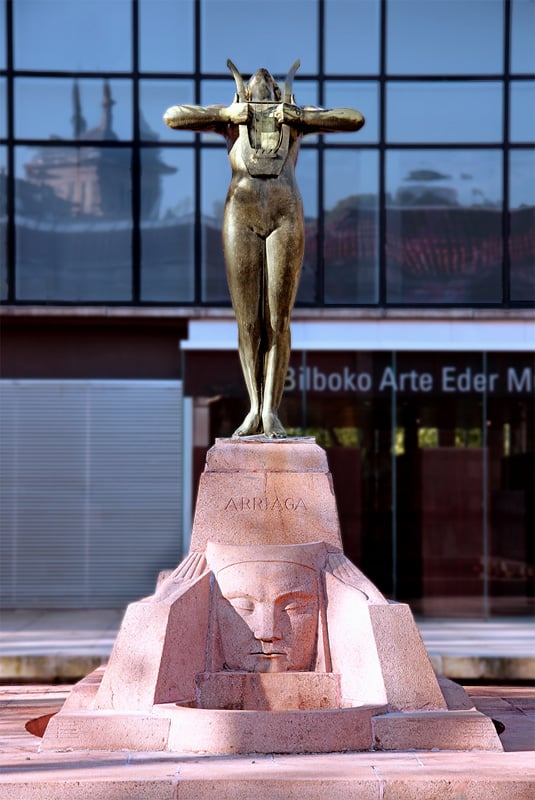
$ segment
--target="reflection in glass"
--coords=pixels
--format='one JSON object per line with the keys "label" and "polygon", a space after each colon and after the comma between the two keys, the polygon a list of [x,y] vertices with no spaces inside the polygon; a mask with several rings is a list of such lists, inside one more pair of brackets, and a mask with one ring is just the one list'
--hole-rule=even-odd
{"label": "reflection in glass", "polygon": [[194,41],[193,0],[139,0],[139,51],[140,67],[141,71],[164,72],[191,72],[194,68],[193,47]]}
{"label": "reflection in glass", "polygon": [[0,0],[0,69],[5,69],[7,65],[6,52],[6,29],[5,25],[6,7],[6,0]]}
{"label": "reflection in glass", "polygon": [[131,69],[131,3],[123,1],[113,2],[106,0],[77,0],[73,2],[63,2],[56,0],[17,0],[13,5],[14,33],[14,60],[16,69],[35,70],[118,71]]}
{"label": "reflection in glass", "polygon": [[0,145],[0,300],[7,300],[8,290],[7,257],[7,183],[7,148]]}
{"label": "reflection in glass", "polygon": [[325,155],[324,261],[325,265],[325,302],[342,304],[378,302],[378,156],[376,152],[346,150],[342,151],[328,150]]}
{"label": "reflection in glass", "polygon": [[141,150],[141,299],[145,301],[178,302],[192,302],[194,297],[194,155],[191,149],[149,148]]}
{"label": "reflection in glass", "polygon": [[6,81],[4,78],[0,78],[0,138],[7,138],[7,119],[6,96]]}
{"label": "reflection in glass", "polygon": [[535,5],[532,0],[512,0],[511,59],[511,72],[516,73],[535,73],[535,49],[534,45],[535,37]]}
{"label": "reflection in glass", "polygon": [[[203,81],[201,85],[201,105],[229,105],[234,101],[236,94],[236,85],[232,78],[226,78],[223,80],[211,80]],[[202,142],[214,142],[221,143],[222,139],[220,135],[212,132],[200,134]]]}
{"label": "reflection in glass", "polygon": [[21,78],[15,80],[15,135],[20,138],[45,139],[67,139],[101,141],[132,139],[132,89],[130,80],[77,79]]}
{"label": "reflection in glass", "polygon": [[387,299],[391,302],[441,303],[446,302],[474,303],[497,302],[502,301],[501,280],[502,248],[502,152],[497,150],[436,151],[392,151],[387,154],[386,181],[386,203]]}
{"label": "reflection in glass", "polygon": [[[489,393],[487,411],[488,418],[492,423],[486,427],[489,460],[489,473],[493,478],[489,494],[489,523],[491,538],[489,557],[489,578],[492,612],[496,614],[533,614],[533,590],[535,571],[533,541],[533,469],[535,462],[535,417],[534,396],[527,382],[517,382],[519,378],[535,373],[535,358],[534,354],[500,353],[488,353],[488,372],[508,375],[510,392]],[[516,375],[517,381],[511,380],[512,375]]]}
{"label": "reflection in glass", "polygon": [[[301,56],[303,72],[317,72],[317,0],[272,0],[267,4],[248,4],[240,0],[201,0],[201,32],[202,70],[208,72],[225,72],[227,58],[231,58],[242,74],[251,73],[264,66],[273,74],[286,74],[296,59]],[[230,30],[231,25],[231,53],[229,49],[229,36],[221,33]]]}
{"label": "reflection in glass", "polygon": [[[224,206],[231,175],[225,146],[207,150],[202,153],[201,176],[201,219],[202,241],[202,300],[206,302],[224,302],[230,300],[226,277],[225,264],[223,256],[222,243],[222,226]],[[217,135],[217,141],[222,142],[222,138]]]}
{"label": "reflection in glass", "polygon": [[503,28],[504,20],[502,0],[485,0],[484,7],[479,0],[389,0],[387,19],[387,71],[391,74],[481,74],[502,72],[503,68]]}
{"label": "reflection in glass", "polygon": [[187,131],[182,131],[178,133],[164,124],[162,117],[166,109],[172,105],[189,104],[194,103],[194,90],[192,81],[182,80],[141,80],[139,86],[140,110],[140,134],[142,140],[158,140],[178,142],[183,141],[192,141],[194,134]]}
{"label": "reflection in glass", "polygon": [[379,70],[380,12],[380,0],[361,0],[356,7],[354,0],[327,0],[325,8],[325,65],[327,73],[352,74],[377,74]]}
{"label": "reflection in glass", "polygon": [[127,148],[44,146],[38,149],[21,147],[16,150],[16,211],[17,299],[51,301],[131,301],[131,150]]}
{"label": "reflection in glass", "polygon": [[535,301],[535,150],[515,150],[510,153],[510,187],[509,210],[510,232],[509,246],[511,278],[511,300],[516,301]]}
{"label": "reflection in glass", "polygon": [[480,81],[471,83],[452,82],[428,83],[390,83],[387,88],[387,140],[391,142],[427,142],[441,143],[458,142],[499,142],[502,137],[502,83]]}
{"label": "reflection in glass", "polygon": [[[297,105],[302,107],[307,106],[319,107],[319,89],[318,82],[309,80],[300,80],[296,78],[294,81],[294,94]],[[319,140],[319,136],[315,134],[305,134],[302,141],[308,144],[315,143]],[[282,84],[285,77],[279,77],[278,79]]]}
{"label": "reflection in glass", "polygon": [[336,143],[350,142],[355,143],[377,143],[379,136],[379,100],[378,85],[375,81],[359,82],[341,82],[327,81],[325,85],[325,108],[348,107],[357,109],[364,115],[366,122],[364,128],[356,132],[346,133],[338,133],[325,136],[325,141]]}
{"label": "reflection in glass", "polygon": [[510,129],[510,139],[514,142],[535,142],[535,81],[511,81],[511,106]]}
{"label": "reflection in glass", "polygon": [[316,285],[317,281],[318,246],[317,242],[318,208],[318,157],[316,149],[302,147],[299,156],[296,169],[297,182],[303,201],[305,228],[305,249],[302,269],[296,302],[309,304],[315,302],[317,295]]}

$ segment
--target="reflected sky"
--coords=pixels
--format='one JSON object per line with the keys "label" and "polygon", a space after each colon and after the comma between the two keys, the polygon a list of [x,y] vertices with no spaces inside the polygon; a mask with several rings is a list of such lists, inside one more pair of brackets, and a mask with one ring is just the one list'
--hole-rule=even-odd
{"label": "reflected sky", "polygon": [[531,0],[512,0],[511,61],[511,69],[513,73],[530,73],[535,72],[535,2]]}
{"label": "reflected sky", "polygon": [[0,137],[7,137],[7,124],[6,101],[6,80],[0,77]]}
{"label": "reflected sky", "polygon": [[375,74],[379,73],[380,9],[379,0],[348,0],[326,0],[325,7],[325,68],[327,73]]}
{"label": "reflected sky", "polygon": [[[90,131],[95,131],[102,122],[104,110],[103,106],[105,82],[101,79],[80,79],[76,81],[67,78],[51,79],[27,78],[18,78],[15,82],[15,137],[25,139],[78,138],[74,130],[74,119],[76,104],[75,95],[77,91],[80,105],[79,110],[85,129],[80,138],[85,138]],[[115,138],[123,140],[132,138],[132,85],[130,80],[113,79],[108,82],[111,93],[111,125],[114,136],[108,135],[100,138]],[[36,109],[40,109],[40,113],[36,113]]]}
{"label": "reflected sky", "polygon": [[511,84],[511,101],[510,134],[511,141],[516,142],[531,142],[535,141],[535,82],[527,81],[513,81]]}
{"label": "reflected sky", "polygon": [[14,25],[14,61],[16,69],[35,70],[74,70],[78,71],[131,70],[131,6],[128,0],[89,0],[17,0],[13,3]]}
{"label": "reflected sky", "polygon": [[390,83],[387,87],[387,140],[398,143],[414,142],[423,143],[500,142],[502,137],[503,103],[502,83],[481,81],[472,83],[457,82],[433,83]]}
{"label": "reflected sky", "polygon": [[387,19],[387,70],[393,74],[475,74],[498,73],[503,70],[503,44],[504,4],[501,0],[422,0],[389,0]]}
{"label": "reflected sky", "polygon": [[398,204],[404,196],[403,204],[418,204],[418,197],[432,194],[442,197],[445,205],[457,204],[465,207],[481,206],[496,206],[501,204],[503,195],[502,174],[502,152],[498,150],[467,150],[397,151],[387,152],[386,189],[392,203]]}
{"label": "reflected sky", "polygon": [[511,208],[518,208],[524,206],[531,206],[535,207],[535,150],[515,150],[510,153],[510,181],[509,185],[510,205]]}
{"label": "reflected sky", "polygon": [[145,71],[174,72],[191,72],[194,68],[193,46],[194,42],[194,23],[193,0],[139,0],[139,23],[140,41],[139,52],[140,70]]}
{"label": "reflected sky", "polygon": [[278,74],[286,74],[296,58],[301,58],[303,72],[316,72],[318,67],[317,58],[317,0],[272,0],[268,3],[257,0],[253,2],[241,0],[204,0],[201,6],[203,35],[202,40],[202,71],[222,72],[225,68],[227,58],[231,58],[241,73],[250,73],[263,66]]}

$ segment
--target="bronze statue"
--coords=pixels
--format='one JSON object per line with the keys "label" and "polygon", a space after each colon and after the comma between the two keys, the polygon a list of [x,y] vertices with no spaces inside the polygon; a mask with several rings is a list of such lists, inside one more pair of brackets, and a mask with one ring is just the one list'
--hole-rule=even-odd
{"label": "bronze statue", "polygon": [[259,69],[246,84],[232,62],[227,61],[236,82],[237,95],[230,106],[174,106],[165,111],[164,120],[170,128],[218,132],[226,138],[232,177],[226,201],[223,224],[223,244],[229,289],[238,325],[239,354],[251,407],[235,436],[261,434],[274,438],[284,438],[286,434],[278,416],[290,354],[290,318],[297,291],[304,251],[304,223],[302,202],[295,176],[295,167],[301,138],[304,134],[359,130],[365,123],[359,111],[344,108],[328,110],[296,105],[292,89],[293,77],[301,62],[296,61],[289,73],[282,91],[267,69]]}

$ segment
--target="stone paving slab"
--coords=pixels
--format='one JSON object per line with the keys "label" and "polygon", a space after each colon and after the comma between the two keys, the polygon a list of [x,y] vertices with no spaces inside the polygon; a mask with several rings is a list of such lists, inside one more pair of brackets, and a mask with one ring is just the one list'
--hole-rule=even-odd
{"label": "stone paving slab", "polygon": [[235,757],[209,757],[185,756],[175,753],[127,752],[38,752],[40,739],[26,732],[24,725],[30,719],[59,709],[70,686],[4,686],[0,690],[0,800],[149,800],[249,800],[253,798],[275,800],[513,800],[535,800],[535,687],[469,687],[468,691],[479,709],[504,722],[506,728],[501,737],[505,752],[442,752],[352,753],[302,756],[258,755]]}

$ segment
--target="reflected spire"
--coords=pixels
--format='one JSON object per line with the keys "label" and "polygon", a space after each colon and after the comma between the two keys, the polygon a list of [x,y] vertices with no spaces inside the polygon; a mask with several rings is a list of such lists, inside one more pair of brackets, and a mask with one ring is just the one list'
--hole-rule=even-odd
{"label": "reflected spire", "polygon": [[103,97],[102,101],[103,113],[100,127],[103,134],[104,138],[116,138],[116,137],[112,129],[113,119],[112,108],[116,101],[114,101],[112,97],[110,85],[108,80],[105,80],[103,86]]}
{"label": "reflected spire", "polygon": [[79,85],[76,79],[73,84],[72,97],[73,114],[71,118],[71,122],[73,127],[73,139],[79,139],[84,134],[87,128],[87,123],[82,112]]}

